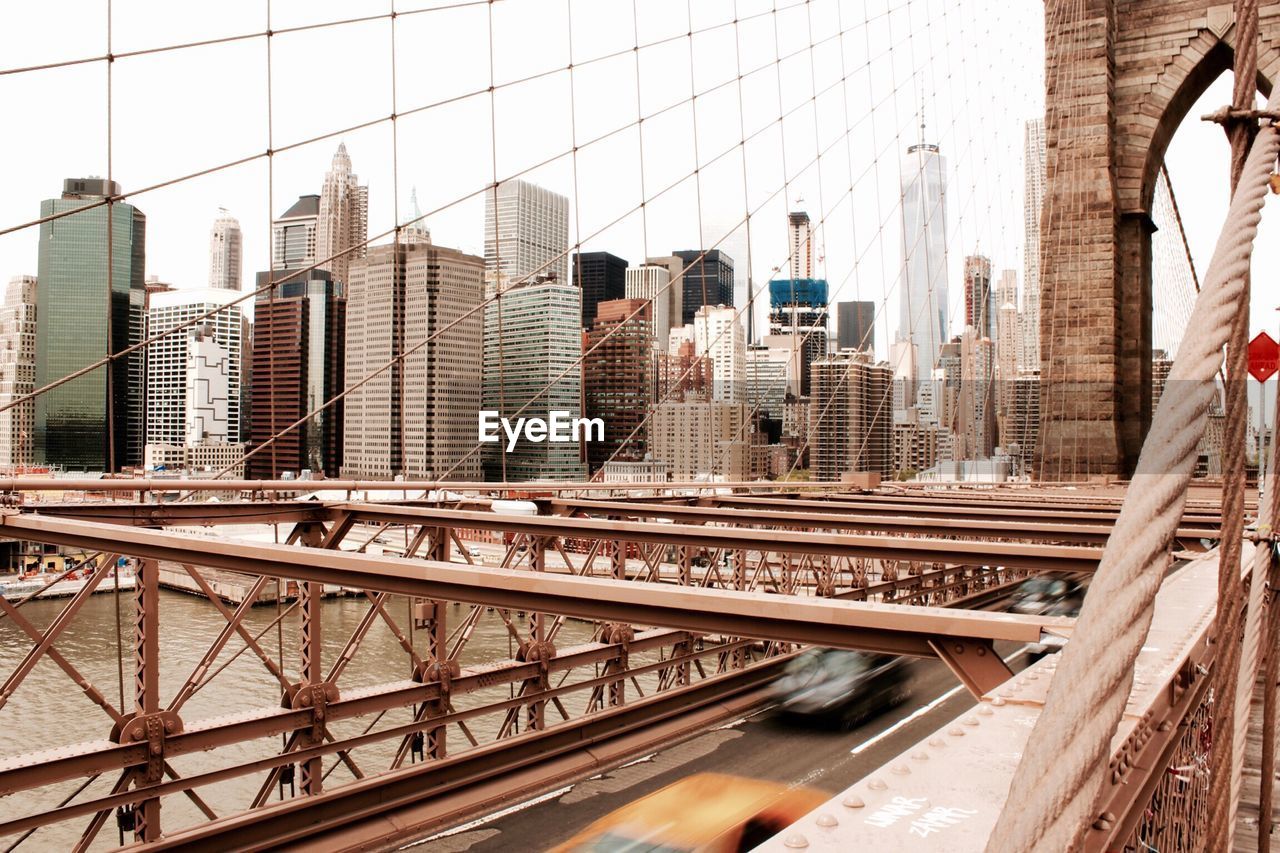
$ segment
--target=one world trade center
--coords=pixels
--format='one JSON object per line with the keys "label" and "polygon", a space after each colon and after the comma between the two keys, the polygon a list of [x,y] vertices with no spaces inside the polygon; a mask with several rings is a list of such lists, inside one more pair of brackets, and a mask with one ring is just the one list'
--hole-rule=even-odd
{"label": "one world trade center", "polygon": [[915,379],[928,378],[937,364],[941,346],[946,342],[948,294],[946,275],[946,162],[937,145],[922,143],[910,146],[903,164],[901,179],[902,241],[902,270],[899,282],[900,304],[898,340],[914,343]]}

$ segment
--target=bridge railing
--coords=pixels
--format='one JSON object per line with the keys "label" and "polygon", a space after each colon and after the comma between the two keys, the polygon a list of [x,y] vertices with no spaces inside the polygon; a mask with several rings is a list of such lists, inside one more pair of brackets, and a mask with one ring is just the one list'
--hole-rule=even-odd
{"label": "bridge railing", "polygon": [[[1098,815],[1082,841],[1083,850],[1196,850],[1205,836],[1210,750],[1223,748],[1224,742],[1214,738],[1209,725],[1213,701],[1211,679],[1216,644],[1212,643],[1218,564],[1217,551],[1192,561],[1169,576],[1157,596],[1152,624],[1135,666],[1133,686],[1113,741]],[[950,722],[925,737],[766,843],[760,850],[893,851],[906,849],[987,850],[996,821],[1009,798],[1011,781],[1058,672],[1058,656],[1052,654],[1026,668]],[[1254,545],[1244,545],[1245,567],[1253,560]]]}
{"label": "bridge railing", "polygon": [[[132,600],[124,615],[133,625],[126,707],[118,707],[57,647],[108,570],[99,569],[43,631],[26,618],[20,603],[1,603],[6,618],[32,641],[30,650],[0,691],[2,709],[38,661],[54,661],[103,711],[101,740],[45,748],[0,760],[0,796],[21,807],[0,824],[0,835],[17,836],[59,824],[67,847],[88,846],[113,815],[142,842],[219,845],[229,833],[279,842],[319,826],[356,821],[404,803],[428,798],[463,809],[479,777],[522,778],[503,771],[556,761],[551,772],[572,773],[731,713],[774,677],[798,643],[815,643],[944,658],[970,686],[999,683],[1008,670],[977,665],[994,640],[1038,641],[1046,630],[1069,632],[1069,621],[935,609],[997,594],[1035,568],[1091,567],[1099,549],[1079,544],[851,535],[804,526],[751,528],[742,523],[649,523],[629,519],[511,516],[474,510],[303,502],[265,508],[267,517],[293,525],[280,545],[236,541],[218,526],[203,535],[186,512],[165,521],[166,506],[70,506],[47,514],[11,511],[0,518],[4,535],[101,552],[104,566],[130,556],[139,566]],[[184,574],[213,601],[225,623],[196,660],[176,662],[165,651],[166,606],[159,592],[161,566]],[[200,719],[184,719],[190,698],[216,683],[228,653],[261,663],[262,704]],[[404,679],[376,685],[360,678],[358,654],[375,630],[389,632],[403,657]],[[368,603],[336,654],[325,643],[324,594],[346,588]],[[468,663],[463,651],[483,619],[500,624],[516,651],[512,659]],[[500,566],[475,565],[461,530],[481,530],[502,538]],[[246,627],[252,602],[265,592],[288,595],[297,597],[261,630]],[[249,578],[243,602],[233,608],[217,600],[213,575],[227,570]],[[249,777],[257,794],[229,804],[211,793],[220,784]],[[207,521],[245,522],[244,506],[206,505]],[[288,642],[290,666],[268,639],[296,617]],[[564,641],[574,618],[596,622],[587,640]],[[59,802],[52,792],[100,778],[95,787]],[[590,542],[585,553],[569,553],[560,544],[572,536]],[[978,555],[1005,555],[1008,567],[974,563]],[[185,680],[161,679],[180,662]],[[408,611],[391,607],[396,595],[409,599]]]}

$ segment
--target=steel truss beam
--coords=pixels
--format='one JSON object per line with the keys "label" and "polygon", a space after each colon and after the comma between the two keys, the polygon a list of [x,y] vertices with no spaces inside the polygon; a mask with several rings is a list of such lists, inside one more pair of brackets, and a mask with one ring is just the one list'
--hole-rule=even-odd
{"label": "steel truss beam", "polygon": [[[864,513],[861,508],[850,512],[804,511],[760,507],[753,509],[729,509],[717,499],[704,499],[693,505],[617,501],[556,499],[547,502],[552,514],[569,516],[576,514],[642,519],[665,518],[686,523],[718,522],[746,527],[774,527],[879,532],[910,535],[955,536],[968,539],[1035,540],[1104,544],[1110,535],[1112,519],[1077,522],[1047,522],[1032,518],[989,518],[980,522],[950,517],[926,517],[916,514],[914,506],[894,515]],[[1217,538],[1218,526],[1186,525],[1177,534],[1184,538]],[[776,501],[773,505],[783,507],[795,501]]]}
{"label": "steel truss beam", "polygon": [[523,516],[474,511],[348,503],[339,507],[360,521],[372,523],[426,524],[524,534],[539,537],[570,537],[705,548],[886,559],[932,563],[988,564],[1045,571],[1088,572],[1095,570],[1103,549],[1099,547],[924,538],[899,539],[887,537],[822,534],[790,530],[768,530],[544,516]]}
{"label": "steel truss beam", "polygon": [[[50,783],[121,769],[146,761],[146,744],[118,744],[102,741],[14,756],[0,761],[0,796]],[[272,709],[254,715],[196,721],[165,740],[166,755],[172,757],[202,752],[237,743],[285,733],[311,726],[310,708]],[[440,683],[404,680],[361,692],[326,705],[329,722],[360,718],[390,708],[406,707],[443,698]],[[497,685],[522,681],[538,676],[538,664],[513,662],[452,678],[449,689],[451,695],[467,695]],[[552,673],[566,672],[574,668],[607,663],[619,658],[618,644],[591,643],[566,650],[548,666]],[[688,641],[686,632],[658,630],[641,633],[631,644],[632,652],[650,651]],[[341,743],[314,750],[319,754],[343,748]],[[486,708],[471,709],[472,715],[491,712]],[[574,683],[563,690],[582,690],[581,685]]]}
{"label": "steel truss beam", "polygon": [[[141,582],[161,560],[181,563],[198,576],[196,565],[299,581],[303,590],[315,591],[321,583],[363,588],[374,603],[370,613],[388,618],[378,604],[387,593],[610,622],[617,626],[648,625],[664,628],[544,662],[516,662],[476,676],[454,676],[443,693],[439,682],[407,682],[324,702],[326,722],[377,714],[396,706],[430,707],[430,720],[416,719],[391,736],[408,739],[414,731],[462,720],[482,710],[451,711],[448,694],[491,686],[494,678],[531,687],[513,698],[510,712],[537,711],[537,728],[561,729],[540,717],[543,710],[559,703],[560,688],[550,689],[546,673],[584,665],[584,654],[606,667],[595,688],[621,710],[623,686],[637,672],[661,666],[682,689],[658,694],[669,699],[689,688],[689,666],[711,653],[711,670],[740,672],[746,650],[741,640],[692,652],[694,634],[766,638],[776,644],[809,643],[921,656],[941,656],[973,691],[985,689],[1004,675],[985,665],[995,658],[992,640],[1037,641],[1045,630],[1067,634],[1071,621],[745,592],[748,551],[784,553],[784,588],[790,590],[797,573],[833,571],[829,564],[815,565],[814,555],[847,559],[884,555],[884,540],[803,532],[501,515],[434,508],[345,504],[306,507],[289,542],[299,539],[313,548],[206,540],[137,526],[183,522],[130,511],[87,520],[18,512],[0,515],[0,524],[11,537],[136,556],[144,561],[138,596],[154,595],[155,584]],[[113,795],[122,802],[140,803],[139,837],[157,838],[160,797],[171,788],[193,795],[193,787],[214,780],[206,775],[163,783],[154,755],[157,742],[166,758],[282,733],[313,732],[274,757],[214,772],[222,777],[301,763],[306,801],[324,797],[322,756],[333,753],[350,766],[348,751],[368,739],[388,738],[387,731],[336,741],[324,731],[315,732],[315,707],[261,709],[241,718],[202,721],[147,741],[100,742],[19,757],[0,763],[0,794],[58,781],[124,771],[125,784],[138,787]],[[613,580],[449,564],[447,543],[458,528],[512,531],[531,541],[536,556],[565,536],[595,540],[611,558]],[[628,580],[622,543],[677,545],[686,572],[695,551],[714,555],[701,583],[720,577],[720,554],[732,556],[732,590],[682,587]],[[427,560],[333,551],[355,524],[400,525],[420,531],[411,554],[430,531]],[[153,600],[139,608],[139,682],[138,716],[159,714],[152,675],[157,655]],[[1017,565],[1027,558],[990,556],[990,551],[1031,551],[1035,566],[1081,570],[1081,555],[1094,549],[960,542],[992,561]],[[312,655],[300,688],[319,688],[335,681],[350,650],[344,650],[328,679],[320,675],[318,619],[313,615],[303,639]],[[890,550],[889,561],[937,563],[957,557],[940,549],[958,544],[944,540],[909,540],[910,548]],[[56,814],[100,814],[112,804],[100,799],[9,822],[14,831],[48,822]],[[952,569],[889,580],[864,594],[915,586],[922,595],[946,589],[926,587]],[[627,653],[669,646],[676,657],[637,670],[627,667]],[[245,633],[237,615],[220,607],[229,624],[219,639]],[[183,690],[198,689],[208,668],[202,660]],[[661,551],[642,552],[652,581]],[[967,657],[938,651],[960,646],[976,651]],[[533,625],[533,640],[554,636],[555,624],[545,636]],[[230,519],[247,518],[234,507]]]}
{"label": "steel truss beam", "polygon": [[[718,522],[745,528],[781,528],[879,532],[912,536],[955,536],[962,540],[1019,540],[1103,544],[1110,532],[1113,517],[1091,514],[1084,520],[1046,519],[1032,510],[995,513],[983,512],[969,518],[953,513],[939,514],[929,505],[910,504],[869,512],[861,505],[846,506],[833,500],[814,501],[763,499],[757,504],[750,498],[701,498],[694,504],[657,499],[613,500],[553,499],[541,502],[553,516],[569,517],[587,515],[637,519],[669,519],[691,524]],[[198,503],[151,504],[126,502],[49,504],[34,505],[28,509],[47,516],[109,522],[142,527],[197,526],[282,523],[293,524],[329,522],[339,517],[348,504],[288,501],[240,501],[216,504]],[[1217,518],[1191,517],[1178,529],[1178,538],[1186,542],[1218,538]],[[394,503],[394,507],[441,510],[440,502],[412,501]],[[750,502],[750,507],[733,508]]]}
{"label": "steel truss beam", "polygon": [[[331,828],[418,803],[461,786],[475,784],[497,769],[514,770],[597,746],[615,749],[611,741],[624,741],[638,729],[685,714],[691,706],[701,707],[767,683],[778,674],[775,666],[767,665],[747,671],[713,676],[680,693],[662,692],[587,716],[522,735],[518,743],[497,742],[449,758],[412,765],[306,797],[299,797],[209,822],[164,837],[146,849],[215,850],[257,848],[298,842],[314,835],[319,827]],[[125,801],[126,795],[111,795],[95,801],[64,807],[55,811],[61,817],[73,817],[103,806]],[[318,745],[299,752],[303,759],[325,754],[353,741],[386,737],[381,732],[337,744]],[[0,825],[0,832],[7,834],[34,825],[39,816],[12,820]],[[229,777],[229,772],[217,771],[185,779],[182,784],[207,784]],[[253,762],[249,769],[265,769],[293,760],[299,756],[279,755]],[[443,718],[444,723],[469,713],[457,711]],[[386,836],[389,828],[380,825],[373,834]],[[166,783],[162,791],[177,787],[177,783]],[[515,705],[527,700],[509,700]]]}
{"label": "steel truss beam", "polygon": [[119,501],[95,503],[42,503],[27,505],[23,509],[49,516],[108,522],[142,527],[205,526],[232,524],[252,524],[326,522],[333,520],[337,513],[329,503],[290,501],[235,501],[220,503],[142,503]]}
{"label": "steel truss beam", "polygon": [[[836,601],[816,598],[785,598],[761,593],[702,589],[492,568],[480,569],[442,562],[231,541],[198,541],[176,534],[88,522],[11,514],[0,517],[0,529],[17,538],[102,550],[112,549],[143,558],[187,562],[240,572],[511,609],[549,612],[587,619],[649,625],[693,631],[932,657],[929,640],[937,637],[1038,642],[1043,630],[1067,631],[1073,619]],[[728,537],[736,545],[742,541],[731,536],[742,531],[724,530],[708,538]],[[676,525],[651,525],[655,535]],[[512,523],[539,522],[545,519],[527,518]],[[628,527],[627,539],[642,539]]]}
{"label": "steel truss beam", "polygon": [[[704,498],[680,498],[675,500],[704,504],[708,502],[721,507],[743,509],[782,509],[793,508],[807,511],[835,513],[859,512],[894,513],[975,521],[998,519],[1024,520],[1031,518],[1042,521],[1093,523],[1112,522],[1118,515],[1119,507],[1090,507],[1042,504],[1030,501],[1013,505],[990,502],[953,503],[950,499],[926,499],[896,500],[889,496],[876,494],[857,498],[846,496],[791,498],[779,496],[727,495]],[[1220,516],[1206,509],[1184,509],[1183,524],[1216,528]]]}

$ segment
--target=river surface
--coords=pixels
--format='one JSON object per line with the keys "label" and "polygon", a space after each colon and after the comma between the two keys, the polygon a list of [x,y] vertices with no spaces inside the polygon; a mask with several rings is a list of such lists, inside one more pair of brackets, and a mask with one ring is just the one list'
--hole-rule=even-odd
{"label": "river surface", "polygon": [[[0,761],[23,753],[107,738],[112,722],[46,655],[0,708]],[[117,598],[112,592],[92,596],[54,646],[116,706],[121,696],[121,660],[126,711],[132,711],[133,599],[126,591]],[[226,623],[210,601],[198,597],[162,590],[160,606],[161,705],[167,705]],[[180,712],[187,725],[204,718],[279,706],[280,685],[251,650],[232,658],[246,646],[237,635],[228,642],[213,669],[230,661],[222,672],[189,699]],[[409,658],[386,625],[379,619],[339,681],[342,691],[406,679],[412,674]],[[260,644],[273,659],[282,659],[290,680],[298,680],[300,619],[298,607],[280,621],[280,628],[269,627],[278,614],[276,605],[254,607],[244,621],[253,636],[265,630]],[[324,668],[326,672],[370,606],[367,597],[327,598],[322,605]],[[173,768],[184,777],[272,754],[281,746],[279,736],[172,759]],[[508,659],[513,651],[508,631],[497,613],[485,610],[459,659],[463,666]],[[0,798],[0,822],[54,808],[80,786],[78,779]],[[261,772],[199,788],[199,793],[219,816],[246,809],[266,777]],[[76,842],[90,818],[77,817],[37,832],[19,847],[23,850],[69,850]],[[11,619],[0,619],[0,678],[7,678],[31,648],[31,640]],[[162,826],[167,833],[203,819],[190,800],[180,794],[162,800]],[[387,769],[399,739],[356,749],[352,757],[367,773]],[[20,611],[44,631],[69,599],[31,601]],[[555,643],[561,649],[591,640],[594,624],[572,621],[564,624]],[[494,738],[502,722],[502,714],[490,714],[467,723],[481,744]],[[510,696],[508,684],[454,699],[455,708],[464,708]],[[73,803],[109,794],[118,777],[110,773],[94,781]],[[387,610],[406,634],[411,624],[406,598],[389,597]],[[107,849],[119,842],[114,816],[100,832],[92,849]],[[330,730],[338,737],[360,734],[372,718],[336,723]],[[410,721],[409,708],[386,713],[377,729]],[[448,616],[450,632],[462,622],[470,607],[451,603]],[[447,735],[451,753],[467,745],[462,732],[451,726]],[[325,784],[331,787],[353,779],[347,768],[338,766]],[[586,701],[585,691],[564,700],[572,713],[579,713]],[[596,675],[586,668],[571,675],[570,683]],[[418,631],[414,646],[423,655],[426,638]],[[18,837],[0,838],[0,850],[8,848]],[[325,760],[326,771],[336,763],[332,755]],[[523,630],[526,620],[512,613]],[[559,717],[548,707],[548,720]]]}

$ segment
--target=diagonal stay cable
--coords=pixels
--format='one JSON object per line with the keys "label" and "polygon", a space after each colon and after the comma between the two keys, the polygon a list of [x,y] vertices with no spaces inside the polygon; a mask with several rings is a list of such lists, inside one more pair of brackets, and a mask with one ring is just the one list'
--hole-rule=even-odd
{"label": "diagonal stay cable", "polygon": [[[273,290],[277,286],[302,274],[325,266],[335,260],[366,248],[377,240],[398,234],[401,230],[491,191],[498,181],[454,198],[433,209],[306,266],[283,271],[283,276],[222,305],[177,324],[161,333],[132,344],[0,406],[2,412],[29,401],[125,356],[200,323],[231,307]],[[161,182],[132,192],[113,195],[96,202],[0,230],[0,236],[49,221],[110,204],[145,193],[266,157],[269,161],[281,152],[396,119],[390,116],[355,125],[298,142]],[[605,132],[577,146],[577,151],[592,146],[727,86],[734,80],[720,83]],[[522,177],[572,155],[574,151],[563,151],[508,175],[504,181]],[[734,144],[707,162],[702,168],[713,164],[786,118],[782,116],[760,128],[742,141]],[[498,85],[434,103],[401,115],[433,108],[489,92]],[[651,202],[661,197],[697,173],[697,167],[692,171],[645,201]],[[750,76],[773,67],[772,61],[747,72],[742,76]],[[544,72],[502,86],[516,85],[549,73]],[[617,218],[615,223],[634,213],[634,209]],[[543,269],[545,265],[525,278],[530,279]],[[787,115],[805,106],[807,101],[800,104]]]}
{"label": "diagonal stay cable", "polygon": [[[235,462],[221,469],[215,474],[215,478],[221,477],[269,446],[273,446],[276,441],[304,424],[312,418],[344,399],[349,395],[415,353],[463,321],[497,300],[507,291],[521,283],[535,279],[539,274],[565,257],[572,250],[568,248],[550,259],[503,291],[496,288],[494,295],[484,300],[435,332],[405,350],[342,391],[305,414],[300,418],[251,450]],[[802,101],[782,115],[758,129],[743,140],[733,143],[703,164],[699,165],[652,196],[627,210],[586,237],[582,242],[587,242],[644,209],[646,205],[674,190],[702,170],[728,156],[755,138],[815,101],[844,82],[842,77],[808,99]],[[679,275],[673,278],[655,294],[654,299],[662,295],[671,287],[681,282],[686,272],[704,258],[707,252],[719,245],[743,223],[739,222],[710,249],[705,250]],[[587,351],[576,362],[545,386],[516,415],[524,411],[593,350]],[[571,151],[555,155],[542,163],[517,172],[513,177],[518,177],[551,162],[569,156]],[[598,341],[596,347],[603,343],[612,334],[624,327],[625,323],[643,310],[642,306],[628,316],[613,330]],[[445,479],[463,462],[470,458],[482,446],[477,444],[475,448],[455,463],[441,479]],[[467,198],[494,190],[496,183],[467,194]],[[354,246],[335,255],[336,257],[360,247]],[[775,190],[767,199],[766,203],[776,197],[779,191]],[[801,170],[802,173],[816,162],[816,158]],[[394,233],[403,226],[398,226],[383,234]],[[822,156],[837,143],[834,143],[818,155]],[[698,93],[684,101],[689,102],[703,93]],[[431,214],[425,214],[410,223],[424,219]],[[727,84],[722,83],[712,88],[719,88]],[[640,122],[632,122],[627,126],[632,126]],[[761,67],[772,67],[771,63]]]}
{"label": "diagonal stay cable", "polygon": [[[1114,733],[1132,686],[1134,664],[1152,620],[1153,605],[1195,464],[1197,445],[1204,432],[1215,378],[1242,296],[1270,172],[1280,147],[1276,126],[1263,124],[1247,158],[1189,327],[1169,377],[1182,391],[1163,395],[1134,474],[1135,488],[1129,488],[1078,621],[1073,641],[1065,647],[1045,704],[1010,784],[1009,795],[986,847],[990,851],[1073,848],[1091,823]],[[1273,93],[1267,109],[1280,108],[1280,93]]]}

